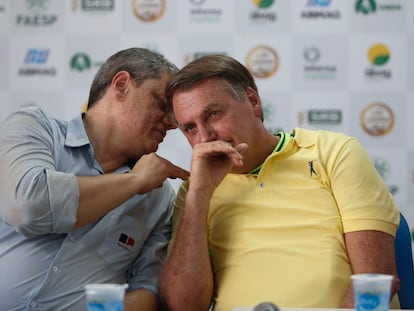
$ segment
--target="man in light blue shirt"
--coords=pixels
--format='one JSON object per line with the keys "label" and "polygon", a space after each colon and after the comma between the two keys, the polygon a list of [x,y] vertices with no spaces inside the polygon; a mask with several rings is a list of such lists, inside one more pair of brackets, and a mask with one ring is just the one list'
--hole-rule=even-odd
{"label": "man in light blue shirt", "polygon": [[0,310],[86,310],[84,288],[87,283],[129,283],[123,310],[159,310],[158,279],[171,231],[170,225],[174,192],[166,178],[187,178],[189,173],[155,154],[167,131],[173,127],[165,111],[165,86],[177,68],[159,54],[141,48],[131,48],[117,53],[110,57],[97,73],[91,87],[87,112],[68,122],[52,118],[39,108],[31,107],[16,112],[5,119],[0,128]]}

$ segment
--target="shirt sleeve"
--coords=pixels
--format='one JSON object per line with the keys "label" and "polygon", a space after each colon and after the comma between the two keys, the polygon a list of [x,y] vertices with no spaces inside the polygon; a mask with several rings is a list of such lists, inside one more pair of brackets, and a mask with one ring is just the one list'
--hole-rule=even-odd
{"label": "shirt sleeve", "polygon": [[353,138],[349,138],[345,143],[341,145],[339,152],[333,152],[334,156],[328,161],[330,176],[332,190],[339,207],[339,211],[342,217],[344,232],[349,232],[363,230],[378,230],[395,236],[397,227],[399,222],[399,212],[390,193],[389,192],[386,185],[375,169],[371,159],[359,141]]}
{"label": "shirt sleeve", "polygon": [[173,212],[173,201],[175,193],[171,185],[167,182],[165,182],[161,192],[159,191],[153,191],[151,194],[153,197],[152,203],[155,210],[162,211],[157,222],[157,224],[153,229],[145,242],[138,256],[129,272],[129,286],[128,290],[132,290],[142,288],[152,291],[157,295],[159,295],[159,277],[167,252],[167,248],[171,235],[171,224]]}
{"label": "shirt sleeve", "polygon": [[73,173],[56,172],[54,154],[53,126],[45,115],[37,108],[30,108],[13,114],[3,122],[0,128],[0,181],[2,185],[0,189],[0,216],[10,225],[23,235],[30,236],[51,233],[61,233],[69,231],[75,222],[76,209],[79,196],[76,177]]}
{"label": "shirt sleeve", "polygon": [[187,180],[182,183],[180,187],[177,195],[174,202],[174,209],[172,223],[172,236],[168,246],[168,253],[170,253],[172,249],[172,247],[176,239],[177,232],[178,230],[179,224],[183,210],[184,207],[185,197],[188,191],[189,184],[189,180]]}

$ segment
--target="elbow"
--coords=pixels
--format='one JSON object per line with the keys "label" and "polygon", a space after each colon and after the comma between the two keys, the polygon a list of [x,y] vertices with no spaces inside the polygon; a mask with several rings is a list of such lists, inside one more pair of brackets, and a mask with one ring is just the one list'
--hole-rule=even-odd
{"label": "elbow", "polygon": [[397,294],[400,289],[400,279],[398,275],[394,275],[394,277],[392,281],[391,290],[391,298],[396,294]]}
{"label": "elbow", "polygon": [[50,212],[45,211],[45,203],[35,199],[16,199],[11,202],[6,200],[1,203],[1,216],[4,220],[7,223],[14,228],[18,232],[26,236],[30,236],[48,233],[50,232],[49,219],[51,217]]}
{"label": "elbow", "polygon": [[208,311],[210,307],[211,303],[211,296],[205,293],[198,294],[194,292],[195,291],[190,289],[186,290],[177,288],[177,284],[173,284],[167,289],[161,289],[161,295],[163,300],[169,311],[180,311],[184,310],[199,311]]}
{"label": "elbow", "polygon": [[172,311],[181,311],[185,310],[200,311],[208,311],[210,307],[210,304],[204,304],[199,300],[195,300],[191,297],[188,297],[188,295],[182,296],[177,295],[177,297],[170,297],[170,299],[164,297],[164,301],[167,307],[167,310]]}

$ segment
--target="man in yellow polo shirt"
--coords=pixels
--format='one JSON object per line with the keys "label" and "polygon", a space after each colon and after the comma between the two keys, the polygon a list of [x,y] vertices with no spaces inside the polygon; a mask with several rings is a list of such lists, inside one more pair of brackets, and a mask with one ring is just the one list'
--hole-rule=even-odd
{"label": "man in yellow polo shirt", "polygon": [[[194,61],[182,69],[169,84],[166,95],[177,124],[193,148],[190,180],[182,185],[175,203],[174,239],[171,245],[171,251],[161,275],[161,292],[170,310],[207,310],[213,301],[215,311],[230,311],[235,307],[251,307],[263,301],[270,301],[282,307],[336,307],[350,308],[354,306],[350,274],[371,272],[395,275],[392,290],[394,296],[400,284],[396,272],[394,253],[394,238],[399,221],[399,213],[384,183],[377,173],[366,152],[355,138],[333,132],[296,129],[291,133],[269,133],[263,125],[263,111],[255,82],[246,68],[234,59],[221,55],[209,55]],[[398,298],[393,303],[398,306]]]}

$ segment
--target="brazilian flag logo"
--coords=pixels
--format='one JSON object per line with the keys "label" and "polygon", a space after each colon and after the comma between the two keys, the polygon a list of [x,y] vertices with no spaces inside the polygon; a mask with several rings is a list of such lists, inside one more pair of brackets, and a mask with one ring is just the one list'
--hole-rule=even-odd
{"label": "brazilian flag logo", "polygon": [[273,5],[274,1],[275,0],[252,0],[254,4],[256,7],[261,9],[268,8]]}
{"label": "brazilian flag logo", "polygon": [[390,52],[387,46],[383,44],[379,43],[373,45],[369,48],[367,56],[370,63],[376,66],[381,66],[385,64],[389,61],[390,57]]}

